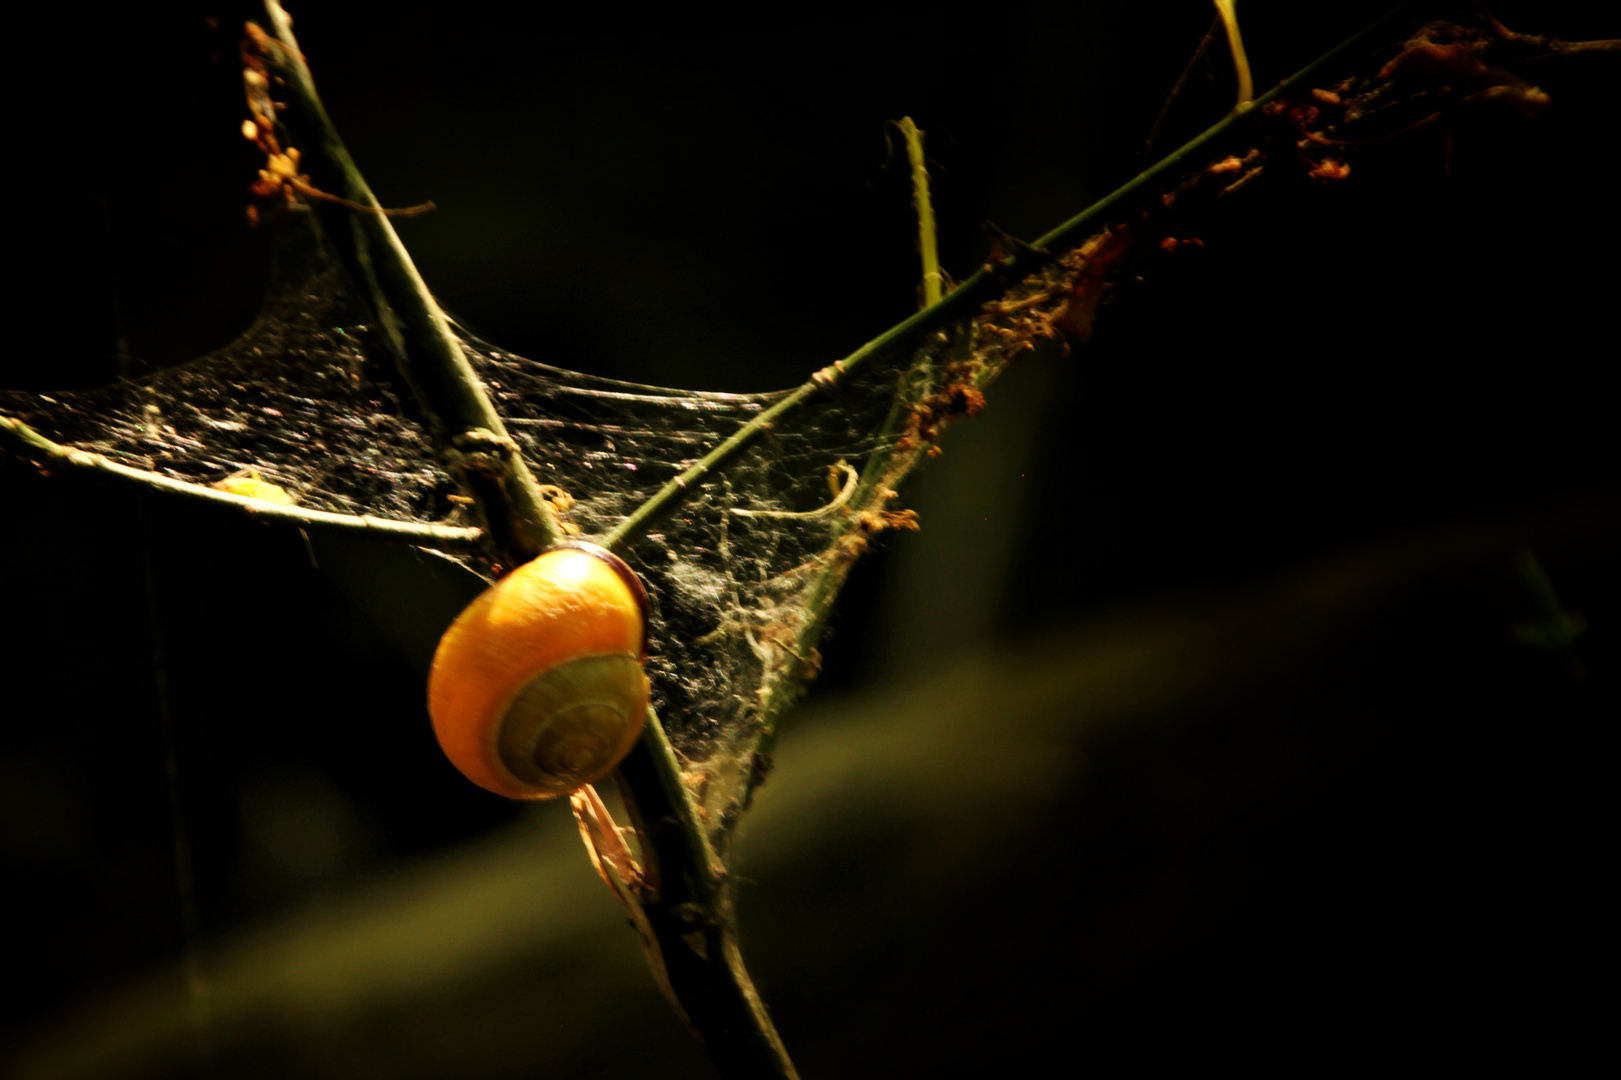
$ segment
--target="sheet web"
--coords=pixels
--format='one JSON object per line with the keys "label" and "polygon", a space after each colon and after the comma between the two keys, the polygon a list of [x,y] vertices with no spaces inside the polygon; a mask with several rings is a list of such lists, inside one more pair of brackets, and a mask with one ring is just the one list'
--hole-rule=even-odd
{"label": "sheet web", "polygon": [[254,470],[263,479],[286,489],[300,505],[342,513],[369,514],[419,522],[444,520],[452,511],[453,481],[436,461],[427,431],[405,408],[385,358],[345,277],[299,216],[279,237],[265,299],[253,324],[236,341],[195,361],[168,368],[140,380],[121,380],[103,387],[64,393],[0,392],[0,412],[18,418],[54,440],[104,455],[115,462],[205,486]]}
{"label": "sheet web", "polygon": [[[880,365],[830,396],[786,418],[753,448],[689,491],[688,499],[635,543],[625,555],[647,585],[651,609],[649,671],[657,711],[693,778],[743,771],[768,694],[780,689],[807,614],[807,601],[832,561],[844,556],[850,535],[872,527],[839,498],[873,450],[885,444],[880,432],[895,402],[900,372]],[[702,393],[637,385],[578,375],[467,338],[468,353],[540,482],[561,487],[574,501],[563,520],[586,537],[601,536],[733,433],[791,391],[762,394]]]}
{"label": "sheet web", "polygon": [[[54,440],[131,467],[206,486],[253,470],[309,508],[438,524],[467,524],[455,482],[436,457],[430,436],[348,279],[300,211],[283,223],[264,306],[242,337],[210,355],[142,379],[69,394],[0,391],[0,410]],[[741,457],[697,486],[686,501],[638,541],[626,556],[647,583],[651,604],[649,673],[656,707],[697,788],[701,778],[746,772],[767,696],[782,690],[789,670],[814,670],[815,659],[795,652],[811,593],[823,587],[830,565],[858,553],[885,502],[882,490],[859,509],[839,501],[876,448],[893,446],[900,434],[890,420],[902,383],[911,402],[926,396],[934,385],[928,360],[866,367],[826,397],[794,412]],[[788,392],[760,394],[706,393],[639,385],[590,376],[532,361],[465,335],[463,346],[541,482],[558,486],[574,500],[563,521],[585,538],[603,535],[651,495]],[[711,807],[717,830],[731,824],[740,808],[734,794]],[[475,556],[463,560],[487,575]]]}
{"label": "sheet web", "polygon": [[[651,609],[650,673],[657,707],[675,746],[694,769],[726,750],[741,752],[751,740],[763,697],[792,656],[806,596],[857,522],[836,503],[848,477],[870,454],[897,391],[894,370],[792,416],[719,474],[694,486],[685,502],[635,543],[626,556],[648,587]],[[469,353],[541,482],[561,487],[575,501],[563,519],[587,537],[601,535],[785,393],[750,395],[694,393],[590,379],[469,341]]]}

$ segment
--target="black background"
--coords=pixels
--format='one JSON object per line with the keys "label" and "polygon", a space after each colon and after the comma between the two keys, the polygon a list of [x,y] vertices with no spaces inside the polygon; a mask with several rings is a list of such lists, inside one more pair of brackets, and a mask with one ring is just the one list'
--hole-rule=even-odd
{"label": "black background", "polygon": [[[1367,150],[1346,182],[1326,187],[1283,169],[1202,223],[1204,245],[1161,260],[1105,310],[1092,348],[1008,376],[1018,459],[953,444],[916,493],[926,532],[896,540],[855,575],[818,693],[860,688],[918,668],[926,650],[1016,649],[1084,616],[1190,595],[1242,596],[1247,582],[1373,545],[1429,566],[1377,619],[1292,675],[1276,700],[1215,701],[1091,762],[1092,786],[1056,806],[1020,849],[1041,851],[1042,918],[1015,925],[1000,897],[1030,881],[1030,862],[992,860],[894,934],[797,978],[791,947],[765,944],[779,1024],[810,1074],[1006,1065],[1056,1053],[1086,1064],[1270,1060],[1303,1043],[1318,1060],[1390,1052],[1406,1039],[1449,1059],[1576,1039],[1592,1013],[1571,983],[1607,952],[1600,885],[1614,693],[1615,399],[1602,376],[1616,356],[1616,59],[1581,57],[1526,70],[1555,100],[1541,119],[1460,116],[1448,173],[1439,129]],[[884,122],[909,113],[929,134],[946,267],[964,276],[985,251],[980,222],[1034,237],[1146,166],[1142,139],[1209,19],[1206,5],[1015,5],[992,14],[932,7],[884,21],[863,10],[790,12],[791,29],[759,30],[667,11],[660,26],[627,11],[527,13],[409,4],[294,8],[300,39],[336,123],[384,203],[441,206],[400,232],[445,307],[490,341],[563,366],[667,385],[748,391],[791,385],[911,311],[917,275],[906,172]],[[146,585],[155,584],[204,941],[221,940],[309,894],[478,835],[514,814],[442,765],[421,718],[420,659],[468,587],[410,556],[333,552],[314,570],[300,538],[109,487],[37,477],[14,462],[1,467],[6,622],[0,743],[13,1038],[138,974],[172,965],[181,945]],[[134,358],[161,367],[226,343],[253,316],[266,245],[243,221],[255,153],[242,139],[234,8],[177,5],[163,12],[40,15],[11,34],[8,250],[17,287],[2,370],[19,389],[90,385],[113,376],[120,329]],[[253,859],[254,799],[337,807],[353,827],[342,860],[302,878]],[[1242,13],[1263,87],[1360,26],[1370,11],[1247,2]],[[1527,538],[1592,630],[1579,651],[1586,672],[1511,644],[1506,625],[1535,614],[1511,561]],[[1231,90],[1215,62],[1173,113],[1166,147],[1220,116]],[[1152,945],[1099,961],[1067,929],[1091,919],[1144,920]],[[1564,5],[1503,5],[1509,25],[1577,38],[1616,35]],[[1250,788],[1240,766],[1301,729],[1315,765]],[[955,457],[1005,464],[987,491],[949,485]],[[376,628],[377,594],[426,597],[392,635]],[[1180,768],[1193,779],[1150,805],[1132,791]],[[945,615],[905,648],[912,600]],[[805,911],[861,913],[817,904],[815,867],[803,871]],[[794,909],[777,907],[760,926],[792,936]],[[583,1073],[617,1075],[610,1046]],[[493,1054],[488,1075],[531,1066]],[[1362,734],[1330,753],[1341,724]]]}

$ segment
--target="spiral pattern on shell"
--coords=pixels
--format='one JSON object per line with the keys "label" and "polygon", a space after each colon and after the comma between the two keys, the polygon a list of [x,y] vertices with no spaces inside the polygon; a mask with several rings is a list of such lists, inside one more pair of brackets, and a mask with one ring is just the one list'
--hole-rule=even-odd
{"label": "spiral pattern on shell", "polygon": [[649,689],[642,663],[645,656],[645,597],[633,572],[611,553],[591,545],[571,541],[547,552],[498,581],[471,603],[441,639],[429,681],[429,710],[442,748],[455,766],[481,787],[512,798],[541,799],[567,794],[607,774],[633,747],[647,715]]}

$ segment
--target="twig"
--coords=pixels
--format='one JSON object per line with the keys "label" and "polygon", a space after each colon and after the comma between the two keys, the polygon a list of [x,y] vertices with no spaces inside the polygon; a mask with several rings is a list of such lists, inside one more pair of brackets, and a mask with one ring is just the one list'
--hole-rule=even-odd
{"label": "twig", "polygon": [[[743,517],[800,520],[809,520],[827,516],[843,508],[849,503],[857,488],[859,473],[841,459],[832,470],[834,474],[842,472],[845,478],[842,488],[835,488],[833,500],[813,510],[805,511],[753,510],[739,508],[730,509],[733,515]],[[831,475],[829,483],[836,483]]]}
{"label": "twig", "polygon": [[1223,25],[1219,12],[1213,19],[1209,28],[1201,39],[1192,56],[1169,91],[1144,143],[1144,154],[1151,150],[1158,141],[1161,130],[1165,123],[1173,106],[1214,40],[1216,32]]}
{"label": "twig", "polygon": [[405,208],[386,208],[382,209],[357,203],[319,190],[295,177],[286,182],[299,193],[307,198],[326,201],[357,212],[379,214],[392,218],[410,218],[424,215],[438,209],[432,201]]}
{"label": "twig", "polygon": [[726,869],[700,824],[676,754],[651,709],[638,748],[622,762],[614,774],[659,889],[642,894],[642,909],[660,945],[669,982],[719,1070],[727,1077],[766,1077],[796,1080],[797,1073],[749,975],[737,944],[735,915]]}
{"label": "twig", "polygon": [[[621,791],[645,837],[660,888],[645,897],[644,910],[657,938],[672,985],[718,1066],[727,1076],[797,1077],[741,960],[721,883],[723,871],[701,833],[677,763],[657,717],[650,712],[641,741],[620,767]],[[530,557],[559,540],[562,534],[538,486],[386,216],[315,203],[349,273],[364,285],[404,377],[426,411],[440,421],[441,452],[483,509],[500,556],[509,561]],[[281,112],[316,186],[367,206],[381,207],[342,144],[320,102],[284,11],[275,0],[264,0],[276,38],[253,37],[271,67],[285,78],[289,108]],[[485,473],[480,458],[498,460],[506,475]]]}
{"label": "twig", "polygon": [[1253,98],[1253,81],[1247,56],[1242,40],[1236,12],[1236,0],[1213,0],[1225,30],[1237,77],[1237,105],[1242,106]]}
{"label": "twig", "polygon": [[[314,188],[334,195],[311,203],[350,276],[359,284],[404,379],[428,416],[442,456],[476,503],[485,524],[485,539],[492,557],[510,568],[559,542],[563,534],[534,477],[385,213],[331,123],[292,31],[291,20],[276,0],[263,0],[271,33],[249,22],[243,56],[249,72],[268,75],[285,107],[255,103],[255,122],[284,124],[290,137],[284,143],[301,151],[298,166],[308,168]],[[267,102],[272,95],[249,78],[250,101]],[[346,202],[369,208],[372,212],[354,212]]]}
{"label": "twig", "polygon": [[1483,6],[1479,16],[1491,32],[1503,40],[1555,54],[1569,54],[1591,52],[1621,52],[1621,39],[1602,39],[1583,41],[1566,41],[1542,35],[1529,35],[1511,31],[1488,10]]}
{"label": "twig", "polygon": [[904,117],[896,123],[906,141],[913,182],[914,201],[919,227],[919,248],[923,270],[922,279],[925,307],[933,305],[942,298],[943,280],[938,257],[936,225],[930,197],[928,174],[922,133],[910,117]]}
{"label": "twig", "polygon": [[377,540],[408,543],[444,551],[467,552],[478,551],[484,534],[477,528],[420,524],[366,515],[352,515],[310,509],[243,496],[119,464],[102,455],[57,444],[20,421],[0,415],[0,436],[27,457],[41,457],[51,466],[134,481],[146,488],[206,503],[233,508],[267,524],[339,530]]}

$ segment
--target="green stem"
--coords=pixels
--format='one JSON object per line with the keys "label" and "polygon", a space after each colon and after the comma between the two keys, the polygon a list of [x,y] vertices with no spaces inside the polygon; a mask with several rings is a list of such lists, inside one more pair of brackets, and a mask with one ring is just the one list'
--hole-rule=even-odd
{"label": "green stem", "polygon": [[727,1078],[769,1078],[797,1080],[797,1073],[744,964],[737,942],[735,912],[728,873],[701,825],[677,758],[652,709],[641,740],[614,775],[642,844],[652,889],[642,894],[642,908],[657,939],[670,984],[720,1072]]}
{"label": "green stem", "polygon": [[[268,43],[271,63],[287,84],[288,109],[280,110],[315,187],[374,210],[370,214],[323,201],[312,202],[349,273],[363,285],[405,378],[425,411],[436,420],[442,452],[463,481],[482,507],[500,557],[514,561],[548,547],[561,536],[532,476],[393,229],[337,135],[317,95],[286,16],[274,0],[264,0],[277,41]],[[673,987],[715,1062],[727,1076],[795,1078],[796,1074],[744,967],[736,944],[722,866],[705,839],[672,748],[651,710],[642,740],[620,766],[621,789],[636,818],[660,888],[645,897],[644,908],[655,933]],[[471,456],[481,451],[500,457],[507,473],[490,484]],[[479,435],[476,446],[466,445],[468,435]]]}
{"label": "green stem", "polygon": [[1237,76],[1237,105],[1242,106],[1253,98],[1253,81],[1236,14],[1236,0],[1213,0],[1225,30]]}
{"label": "green stem", "polygon": [[534,477],[389,220],[332,125],[292,31],[291,20],[276,0],[263,0],[273,37],[263,40],[265,61],[284,85],[276,87],[276,96],[287,100],[274,119],[285,126],[314,187],[339,196],[371,213],[319,199],[311,202],[342,262],[373,310],[403,378],[427,416],[441,452],[477,506],[487,526],[487,542],[497,560],[511,566],[533,557],[561,540],[562,532]]}
{"label": "green stem", "polygon": [[936,225],[930,197],[928,175],[923,142],[923,134],[910,117],[903,117],[897,124],[906,140],[913,182],[914,200],[919,226],[919,247],[923,271],[924,307],[930,306],[942,299],[943,279],[938,259]]}

